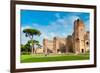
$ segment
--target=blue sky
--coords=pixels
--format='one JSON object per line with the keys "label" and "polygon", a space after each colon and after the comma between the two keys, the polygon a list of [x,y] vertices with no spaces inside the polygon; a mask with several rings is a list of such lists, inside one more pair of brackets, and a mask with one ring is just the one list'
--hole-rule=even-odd
{"label": "blue sky", "polygon": [[22,29],[31,28],[35,29],[33,28],[40,30],[42,34],[40,35],[42,36],[37,37],[39,36],[35,36],[34,39],[38,40],[38,42],[39,40],[42,46],[42,42],[43,38],[54,39],[52,38],[56,36],[60,37],[64,37],[62,38],[69,36],[67,35],[71,35],[73,32],[73,26],[74,26],[73,22],[77,19],[79,18],[84,22],[86,30],[89,30],[90,21],[89,23],[90,17],[89,19],[90,15],[89,13],[75,12],[64,12],[56,11],[58,12],[54,11],[44,11],[28,10],[21,10],[20,17],[21,15],[21,44],[25,44],[29,38],[25,37],[25,35],[22,31],[24,30]]}

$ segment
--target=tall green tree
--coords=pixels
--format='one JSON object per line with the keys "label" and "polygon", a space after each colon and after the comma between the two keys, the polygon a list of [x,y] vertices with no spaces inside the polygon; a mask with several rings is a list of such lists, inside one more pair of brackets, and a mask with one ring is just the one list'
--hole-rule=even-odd
{"label": "tall green tree", "polygon": [[34,40],[32,41],[27,41],[30,43],[32,43],[33,42],[35,47],[34,53],[36,53],[36,49],[41,48],[42,47],[39,42],[40,41]]}
{"label": "tall green tree", "polygon": [[23,32],[24,34],[25,32],[25,36],[30,38],[31,42],[32,49],[31,50],[32,54],[36,53],[35,52],[34,43],[34,36],[37,36],[35,35],[40,36],[41,34],[41,32],[40,31],[36,29],[30,29],[32,28],[28,29],[24,29]]}

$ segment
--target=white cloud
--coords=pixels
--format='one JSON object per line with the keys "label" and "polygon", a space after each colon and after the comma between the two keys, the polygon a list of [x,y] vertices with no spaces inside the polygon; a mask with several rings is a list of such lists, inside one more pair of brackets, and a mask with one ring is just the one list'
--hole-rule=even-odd
{"label": "white cloud", "polygon": [[72,24],[73,25],[75,20],[80,19],[80,17],[78,16],[72,15],[74,16],[71,16],[67,17],[68,24]]}
{"label": "white cloud", "polygon": [[63,19],[59,19],[58,18],[57,23],[60,24],[65,27],[67,26],[67,22],[66,18],[61,18]]}
{"label": "white cloud", "polygon": [[86,30],[87,31],[91,30],[90,29],[90,20],[88,20],[84,22]]}
{"label": "white cloud", "polygon": [[46,34],[42,33],[41,37],[47,39],[48,37]]}
{"label": "white cloud", "polygon": [[66,36],[66,33],[62,33],[63,36]]}
{"label": "white cloud", "polygon": [[78,16],[71,16],[70,18],[72,21],[73,22],[78,19],[80,19],[80,17]]}
{"label": "white cloud", "polygon": [[50,36],[51,38],[55,37],[56,33],[50,32]]}
{"label": "white cloud", "polygon": [[57,28],[58,30],[59,27],[63,27],[68,28],[69,25],[73,25],[74,21],[78,19],[80,19],[80,17],[78,16],[73,15],[71,16],[63,16],[62,19],[59,13],[56,13],[56,17],[59,18],[55,21],[51,22],[52,23],[48,26],[51,27],[55,27],[55,30]]}

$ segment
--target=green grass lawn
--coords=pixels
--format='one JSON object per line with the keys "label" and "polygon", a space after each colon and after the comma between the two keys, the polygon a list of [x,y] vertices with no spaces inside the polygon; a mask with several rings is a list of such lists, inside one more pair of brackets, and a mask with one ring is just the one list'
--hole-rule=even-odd
{"label": "green grass lawn", "polygon": [[80,60],[88,60],[89,58],[89,54],[82,54],[78,55],[70,54],[59,54],[53,55],[55,54],[51,54],[47,56],[46,56],[43,54],[36,54],[32,55],[21,55],[21,63],[25,63],[34,62],[44,62],[57,61],[67,61]]}

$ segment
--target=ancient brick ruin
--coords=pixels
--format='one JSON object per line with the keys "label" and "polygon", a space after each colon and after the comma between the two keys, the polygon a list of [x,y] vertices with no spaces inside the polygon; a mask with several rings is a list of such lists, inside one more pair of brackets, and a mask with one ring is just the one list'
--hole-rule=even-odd
{"label": "ancient brick ruin", "polygon": [[85,26],[82,20],[78,19],[76,21],[75,19],[74,26],[74,30],[72,34],[73,35],[70,35],[65,38],[58,37],[54,37],[53,40],[45,39],[43,39],[43,45],[44,53],[55,53],[53,54],[62,53],[74,53],[79,54],[80,53],[84,53],[88,51],[89,51],[89,31],[87,31],[85,30]]}

